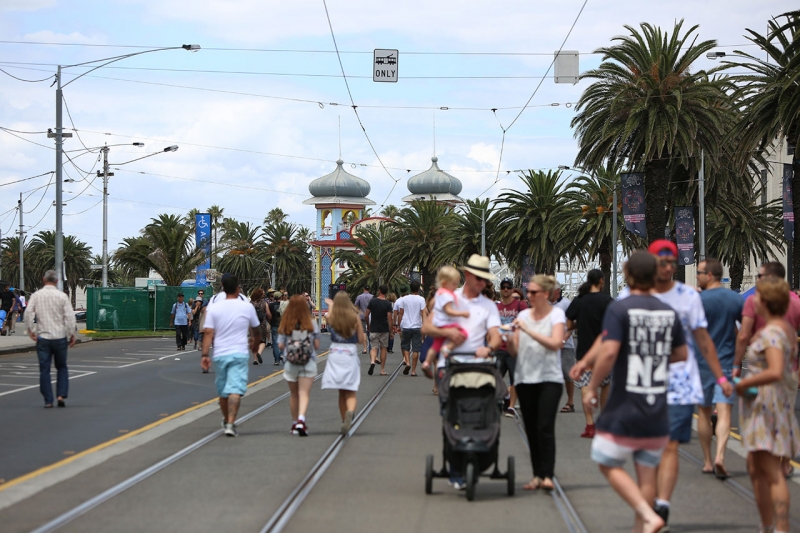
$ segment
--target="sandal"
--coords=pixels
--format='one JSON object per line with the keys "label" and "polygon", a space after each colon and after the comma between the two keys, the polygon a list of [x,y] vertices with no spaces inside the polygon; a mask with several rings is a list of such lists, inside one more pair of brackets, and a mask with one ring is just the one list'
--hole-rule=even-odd
{"label": "sandal", "polygon": [[554,484],[552,480],[545,479],[540,483],[540,487],[544,490],[549,492],[554,490]]}
{"label": "sandal", "polygon": [[541,479],[537,477],[534,477],[530,482],[523,485],[523,489],[526,490],[537,490],[541,487],[542,483]]}
{"label": "sandal", "polygon": [[714,465],[713,473],[716,478],[720,480],[728,479],[729,475],[724,466],[719,464]]}
{"label": "sandal", "polygon": [[574,404],[565,404],[565,406],[559,411],[562,413],[570,413],[575,412],[575,409]]}

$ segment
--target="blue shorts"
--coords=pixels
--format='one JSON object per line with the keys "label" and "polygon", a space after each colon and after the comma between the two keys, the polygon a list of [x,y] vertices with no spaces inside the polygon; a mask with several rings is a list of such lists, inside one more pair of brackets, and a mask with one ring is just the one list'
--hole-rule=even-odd
{"label": "blue shorts", "polygon": [[234,394],[242,396],[246,393],[248,381],[248,369],[249,355],[236,354],[223,356],[212,359],[216,376],[215,383],[219,398],[227,398],[230,394]]}
{"label": "blue shorts", "polygon": [[[703,407],[711,407],[719,403],[733,404],[735,399],[735,393],[728,397],[723,394],[722,387],[718,384],[712,372],[708,369],[704,368],[700,368],[700,376],[703,389],[704,398]],[[730,382],[732,379],[732,370],[723,370],[723,374]]]}
{"label": "blue shorts", "polygon": [[670,428],[670,441],[676,441],[683,444],[690,442],[692,433],[692,423],[694,411],[694,405],[668,405],[668,409]]}

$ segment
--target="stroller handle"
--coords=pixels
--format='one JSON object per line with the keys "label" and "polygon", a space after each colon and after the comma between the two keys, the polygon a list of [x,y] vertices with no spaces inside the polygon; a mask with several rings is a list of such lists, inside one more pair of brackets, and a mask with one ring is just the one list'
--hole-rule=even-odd
{"label": "stroller handle", "polygon": [[496,358],[493,351],[489,357],[478,357],[472,352],[462,352],[454,351],[449,354],[448,360],[454,363],[463,364],[496,364]]}

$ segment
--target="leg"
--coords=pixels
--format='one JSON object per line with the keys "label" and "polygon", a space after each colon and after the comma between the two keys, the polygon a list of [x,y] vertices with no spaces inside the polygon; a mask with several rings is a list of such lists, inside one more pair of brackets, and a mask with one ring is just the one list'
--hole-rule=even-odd
{"label": "leg", "polygon": [[309,403],[310,392],[314,381],[313,378],[299,377],[298,380],[298,410],[297,415],[305,417]]}
{"label": "leg", "polygon": [[544,480],[543,488],[552,488],[552,479],[554,475],[554,470],[556,453],[555,430],[556,419],[563,388],[560,383],[542,383],[539,401],[536,432],[539,440],[538,446],[541,456],[541,476]]}
{"label": "leg", "polygon": [[677,482],[679,470],[679,458],[678,453],[679,445],[678,441],[670,440],[663,453],[660,465],[657,470],[657,498],[668,502]]}
{"label": "leg", "polygon": [[517,403],[517,397],[516,388],[513,384],[508,387],[509,389],[509,406],[514,409]]}
{"label": "leg", "polygon": [[53,352],[57,374],[57,384],[56,388],[58,400],[63,400],[68,397],[69,387],[68,369],[67,364],[68,342],[66,338],[53,341]]}
{"label": "leg", "polygon": [[347,405],[346,401],[347,397],[346,395],[347,391],[340,389],[338,396],[338,404],[342,420],[344,420],[347,409]]}
{"label": "leg", "polygon": [[176,346],[179,350],[180,349],[182,345],[181,332],[180,326],[176,324],[174,327],[175,327],[175,332]]}
{"label": "leg", "polygon": [[698,418],[697,429],[703,455],[704,463],[702,468],[703,472],[713,472],[713,466],[711,452],[712,428],[711,418],[712,412],[712,407],[698,407]]}
{"label": "leg", "polygon": [[380,372],[383,373],[385,372],[385,366],[387,359],[387,348],[385,347],[381,347],[380,352],[380,366],[381,364]]}
{"label": "leg", "polygon": [[219,403],[224,422],[228,424],[228,398],[226,397],[220,397],[219,399]]}
{"label": "leg", "polygon": [[[588,410],[584,410],[584,414],[586,422],[586,425],[589,426],[594,424],[592,412]],[[582,392],[583,388],[580,388],[582,395]]]}
{"label": "leg", "polygon": [[609,383],[601,387],[600,396],[600,401],[601,409],[605,407],[609,397],[611,387]]}
{"label": "leg", "polygon": [[281,356],[277,341],[278,331],[278,327],[271,327],[271,334],[273,342],[272,347],[274,363],[279,365]]}
{"label": "leg", "polygon": [[388,352],[393,353],[394,341],[394,332],[390,330],[389,335],[388,348]]}
{"label": "leg", "polygon": [[371,347],[369,352],[370,358],[370,364],[375,364],[377,360],[378,356],[379,349],[376,347]]}
{"label": "leg", "polygon": [[714,464],[724,467],[724,457],[730,433],[731,421],[731,404],[725,403],[716,403],[717,413],[716,436],[717,443],[716,452]]}
{"label": "leg", "polygon": [[535,428],[537,424],[538,411],[537,404],[538,403],[537,396],[536,385],[530,384],[519,384],[516,386],[522,412],[522,417],[527,438],[529,443],[530,453],[533,475],[533,479],[523,487],[527,490],[538,488],[540,481],[537,477],[538,469],[538,442]]}
{"label": "leg", "polygon": [[40,380],[40,391],[44,398],[46,406],[53,406],[53,394],[51,382],[51,374],[50,370],[53,355],[50,348],[50,340],[39,338],[36,345],[37,354],[39,362]]}
{"label": "leg", "polygon": [[[769,505],[772,521],[776,531],[789,531],[789,494],[788,489],[781,465],[781,458],[764,451],[760,451],[751,453],[757,473],[761,479],[763,485],[767,486],[766,494],[769,498]],[[765,526],[767,522],[762,515],[762,522]]]}
{"label": "leg", "polygon": [[611,468],[600,464],[600,470],[618,495],[636,512],[636,518],[634,531],[656,532],[664,525],[663,521],[652,509],[643,488],[647,487],[647,491],[651,494],[655,494],[655,469],[636,464],[637,476],[640,480],[638,485],[622,467]]}
{"label": "leg", "polygon": [[290,392],[290,396],[289,400],[290,406],[290,411],[293,422],[295,422],[298,420],[299,396],[299,387],[298,383],[300,378],[298,378],[298,382],[289,382],[287,381]]}
{"label": "leg", "polygon": [[567,378],[565,381],[565,387],[567,395],[567,405],[574,406],[574,391],[575,387],[573,382]]}
{"label": "leg", "polygon": [[762,469],[762,463],[756,459],[756,455],[760,452],[749,452],[747,458],[747,468],[752,482],[754,495],[761,520],[761,526],[766,527],[774,525],[773,504],[771,494],[770,485]]}
{"label": "leg", "polygon": [[416,375],[416,369],[419,359],[419,351],[414,351],[416,352],[412,352],[412,358],[411,373],[412,375]]}
{"label": "leg", "polygon": [[357,400],[356,391],[341,391],[345,393],[345,403],[346,411],[352,411],[354,414],[357,406]]}
{"label": "leg", "polygon": [[237,394],[230,394],[227,400],[227,417],[226,419],[227,423],[233,424],[235,422],[239,409],[241,396]]}

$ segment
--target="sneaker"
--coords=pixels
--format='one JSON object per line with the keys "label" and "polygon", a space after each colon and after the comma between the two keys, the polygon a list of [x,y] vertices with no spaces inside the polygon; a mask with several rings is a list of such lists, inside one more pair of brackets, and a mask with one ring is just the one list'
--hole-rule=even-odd
{"label": "sneaker", "polygon": [[294,435],[298,435],[297,431],[296,430],[297,422],[293,423],[291,427],[290,434]]}
{"label": "sneaker", "polygon": [[351,428],[354,415],[354,411],[346,411],[344,420],[341,426],[341,435],[345,435],[349,432]]}
{"label": "sneaker", "polygon": [[308,429],[304,421],[298,421],[296,425],[294,427],[296,434],[300,436],[308,436]]}
{"label": "sneaker", "polygon": [[670,508],[667,506],[656,504],[654,504],[653,509],[656,514],[664,520],[665,526],[668,522],[669,512]]}
{"label": "sneaker", "polygon": [[466,489],[466,483],[462,477],[458,476],[459,477],[451,477],[448,482],[448,484],[457,490],[462,490]]}
{"label": "sneaker", "polygon": [[593,439],[595,435],[595,425],[593,424],[587,424],[585,427],[584,432],[579,436],[582,438],[586,438]]}
{"label": "sneaker", "polygon": [[507,407],[504,412],[504,416],[511,418],[516,418],[517,414],[515,409],[511,407]]}
{"label": "sneaker", "polygon": [[506,411],[509,409],[510,405],[510,397],[505,397],[503,401],[503,410]]}
{"label": "sneaker", "polygon": [[234,437],[238,436],[238,432],[234,424],[225,424],[224,434],[229,437]]}

